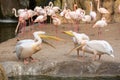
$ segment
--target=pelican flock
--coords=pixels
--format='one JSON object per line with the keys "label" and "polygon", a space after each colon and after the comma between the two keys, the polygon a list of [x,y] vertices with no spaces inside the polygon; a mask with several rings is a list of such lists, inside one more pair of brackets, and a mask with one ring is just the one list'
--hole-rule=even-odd
{"label": "pelican flock", "polygon": [[[80,21],[92,23],[90,22],[95,21],[95,23],[92,28],[98,27],[99,28],[98,32],[98,36],[102,35],[101,34],[101,27],[103,27],[107,26],[107,22],[105,17],[102,17],[102,19],[97,21],[96,17],[97,15],[95,11],[93,11],[93,5],[91,1],[90,4],[90,10],[89,14],[86,14],[85,10],[82,10],[84,9],[78,7],[77,4],[73,5],[74,9],[72,12],[72,10],[67,8],[67,3],[65,3],[64,8],[63,10],[56,6],[55,7],[51,1],[48,6],[44,6],[44,8],[40,7],[42,6],[37,6],[33,9],[35,10],[21,9],[20,9],[17,11],[14,7],[12,10],[15,16],[18,17],[19,17],[18,24],[15,31],[15,35],[18,31],[18,27],[19,29],[20,24],[24,24],[25,27],[26,21],[26,20],[31,19],[34,23],[39,23],[43,22],[47,20],[47,16],[50,16],[52,20],[53,21],[49,21],[52,22],[56,29],[55,28],[56,35],[58,31],[58,27],[59,25],[59,28],[62,23],[61,19],[58,18],[61,17],[62,17],[68,20],[72,20],[73,24],[75,24],[77,25],[72,27],[74,27],[74,30],[64,31],[62,32],[69,35],[73,37],[73,42],[75,46],[68,54],[72,52],[73,50],[77,50],[77,54],[79,58],[80,57],[79,52],[80,51],[94,54],[94,58],[92,59],[96,60],[96,55],[98,55],[100,60],[101,56],[101,55],[106,54],[110,56],[114,57],[113,50],[113,49],[109,42],[105,40],[95,39],[97,40],[91,40],[88,35],[87,35],[84,33],[80,33],[79,31],[79,27],[78,25]],[[42,39],[51,38],[49,39],[63,40],[58,37],[52,36],[47,36],[44,31],[37,31],[33,33],[34,39],[29,39],[21,40],[16,43],[16,45],[15,49],[17,57],[19,60],[23,60],[25,64],[29,63],[30,62],[35,61],[32,56],[34,54],[42,49],[42,43],[46,43],[52,47],[55,48],[52,44],[49,43]],[[109,14],[109,11],[106,9],[102,7],[100,7],[100,0],[96,0],[97,2],[97,9],[99,13],[104,14]],[[33,16],[37,16],[35,20],[33,21],[32,18]],[[58,12],[61,11],[60,13]],[[39,26],[41,26],[40,24]]]}
{"label": "pelican flock", "polygon": [[106,42],[108,41],[102,40],[90,40],[88,36],[86,34],[73,32],[74,31],[64,31],[64,33],[69,35],[72,36],[73,36],[73,41],[75,45],[76,45],[78,46],[74,46],[76,47],[72,49],[68,54],[70,53],[75,49],[77,50],[77,54],[79,58],[79,50],[81,50],[84,54],[85,52],[89,53],[94,54],[94,56],[93,60],[96,60],[96,55],[100,56],[99,57],[99,61],[101,57],[101,55],[106,54],[112,57],[114,57],[112,45],[111,47],[110,43]]}

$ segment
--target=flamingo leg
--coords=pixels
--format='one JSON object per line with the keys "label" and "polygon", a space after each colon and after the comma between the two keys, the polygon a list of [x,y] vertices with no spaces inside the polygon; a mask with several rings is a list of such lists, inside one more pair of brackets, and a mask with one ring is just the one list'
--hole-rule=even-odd
{"label": "flamingo leg", "polygon": [[77,21],[74,22],[75,25],[74,30],[75,32],[79,32],[79,26]]}
{"label": "flamingo leg", "polygon": [[77,20],[77,32],[79,32],[79,24]]}
{"label": "flamingo leg", "polygon": [[74,30],[76,33],[76,23],[74,21],[73,26],[74,24]]}
{"label": "flamingo leg", "polygon": [[100,39],[100,27],[98,27],[98,39]]}
{"label": "flamingo leg", "polygon": [[78,59],[80,57],[79,53],[79,49],[77,49],[77,53]]}
{"label": "flamingo leg", "polygon": [[24,32],[26,31],[26,22],[24,20],[23,24],[22,29],[23,27],[23,32],[22,32],[24,36]]}
{"label": "flamingo leg", "polygon": [[58,26],[56,24],[55,29],[56,35],[57,37],[58,31]]}
{"label": "flamingo leg", "polygon": [[20,26],[20,22],[19,21],[15,30],[15,36],[17,34],[19,26]]}

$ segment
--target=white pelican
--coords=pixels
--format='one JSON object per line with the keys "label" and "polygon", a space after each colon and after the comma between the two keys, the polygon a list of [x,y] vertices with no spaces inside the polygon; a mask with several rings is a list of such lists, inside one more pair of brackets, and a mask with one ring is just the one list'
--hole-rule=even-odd
{"label": "white pelican", "polygon": [[[79,43],[80,45],[82,40],[86,40],[89,41],[90,40],[88,36],[87,35],[83,33],[79,33],[71,31],[64,31],[64,33],[69,35],[73,37],[73,40],[75,47],[79,45]],[[78,47],[77,52],[78,58],[79,56],[79,50],[81,50],[81,48],[79,48]],[[72,50],[68,53],[69,54]],[[73,49],[74,49],[74,48],[73,47]]]}
{"label": "white pelican", "polygon": [[35,61],[32,57],[33,53],[34,54],[41,49],[42,45],[41,47],[42,42],[44,42],[53,47],[55,46],[53,46],[47,42],[42,40],[42,38],[49,38],[57,40],[60,40],[60,38],[56,38],[58,37],[43,35],[46,33],[42,31],[36,31],[38,32],[34,32],[33,34],[35,38],[34,40],[30,39],[22,40],[19,41],[16,45],[15,51],[18,59],[21,60],[21,59],[24,60],[24,64],[30,63],[28,62],[31,61]]}
{"label": "white pelican", "polygon": [[[96,55],[98,55],[99,56],[99,60],[100,60],[102,54],[103,55],[103,54],[106,54],[109,55],[109,56],[114,57],[113,50],[112,46],[108,42],[104,40],[91,40],[91,41],[85,41],[85,40],[81,41],[81,43],[80,46],[76,48],[76,49],[79,49],[81,47],[82,50],[84,54],[86,52],[94,54],[94,59],[93,60],[96,60]],[[82,45],[82,46],[81,46]],[[75,48],[74,48],[75,49]]]}

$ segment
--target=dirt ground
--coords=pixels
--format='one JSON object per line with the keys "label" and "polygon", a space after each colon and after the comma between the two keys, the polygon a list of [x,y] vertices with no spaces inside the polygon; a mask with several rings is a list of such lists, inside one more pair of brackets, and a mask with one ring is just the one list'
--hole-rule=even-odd
{"label": "dirt ground", "polygon": [[[85,59],[82,58],[78,59],[77,56],[76,51],[73,51],[70,55],[66,56],[65,54],[71,50],[74,46],[71,37],[67,35],[62,33],[62,31],[69,30],[73,29],[73,26],[76,26],[72,24],[63,24],[58,27],[58,32],[57,36],[64,39],[66,41],[60,41],[50,40],[46,40],[53,44],[56,48],[57,49],[51,48],[53,47],[48,46],[45,44],[43,44],[42,50],[33,55],[33,57],[39,59],[41,61],[56,61],[73,60],[82,61],[86,61],[90,59],[91,60],[93,56],[94,55],[86,53],[86,55]],[[107,27],[102,28],[102,32],[101,39],[108,41],[111,45],[113,47],[115,58],[113,58],[107,55],[103,55],[100,61],[101,62],[110,62],[115,63],[119,65],[119,71],[120,69],[120,27],[120,23],[109,23]],[[1,43],[0,44],[0,62],[10,61],[14,61],[17,62],[16,54],[12,52],[15,50],[16,41],[17,43],[16,38],[13,38]],[[98,29],[97,28],[93,29],[92,26],[94,24],[79,24],[79,29],[80,27],[79,33],[83,33],[87,34],[90,38],[91,40],[95,40],[99,38],[98,37],[97,33]],[[35,24],[33,27],[36,29],[32,32],[41,30],[46,32],[47,34],[52,35],[56,35],[54,29],[55,29],[54,25],[50,24],[42,24],[41,23],[40,28],[38,24]],[[31,31],[28,31],[23,34],[21,34],[19,35],[20,39],[29,39],[29,38],[33,39],[33,36]],[[80,54],[81,55],[82,55],[81,51]]]}

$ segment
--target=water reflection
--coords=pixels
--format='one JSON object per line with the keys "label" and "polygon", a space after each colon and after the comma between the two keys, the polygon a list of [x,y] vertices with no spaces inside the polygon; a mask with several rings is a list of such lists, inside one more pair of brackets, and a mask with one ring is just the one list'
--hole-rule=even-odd
{"label": "water reflection", "polygon": [[14,23],[5,23],[1,22],[3,23],[0,22],[0,42],[2,42],[14,37],[16,36],[14,34],[17,23],[16,22]]}
{"label": "water reflection", "polygon": [[120,76],[112,77],[56,77],[42,76],[21,76],[17,77],[10,77],[9,80],[120,80]]}

